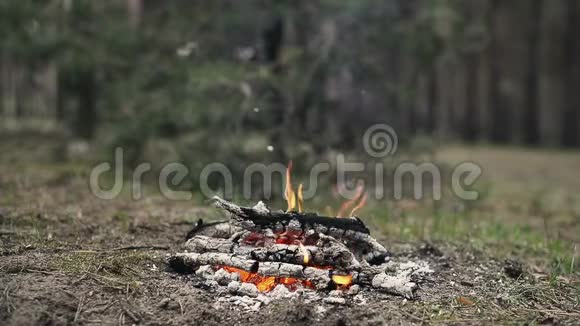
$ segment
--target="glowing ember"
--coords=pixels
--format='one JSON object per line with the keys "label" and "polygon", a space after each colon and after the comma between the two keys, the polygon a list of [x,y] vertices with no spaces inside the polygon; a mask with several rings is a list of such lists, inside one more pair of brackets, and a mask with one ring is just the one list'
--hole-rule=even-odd
{"label": "glowing ember", "polygon": [[222,266],[223,269],[231,273],[237,273],[240,277],[240,281],[242,282],[255,284],[257,288],[260,292],[268,292],[274,289],[276,285],[281,284],[285,285],[288,289],[292,290],[296,289],[297,285],[301,285],[310,288],[314,288],[314,285],[310,281],[306,280],[301,280],[296,278],[284,277],[279,278],[271,276],[263,276],[256,273],[248,272],[242,269],[226,266]]}
{"label": "glowing ember", "polygon": [[308,265],[310,258],[310,254],[309,252],[302,243],[299,243],[299,247],[303,256],[303,263],[304,265]]}
{"label": "glowing ember", "polygon": [[352,284],[352,275],[333,275],[332,277],[332,281],[337,285],[346,287]]}
{"label": "glowing ember", "polygon": [[301,244],[303,240],[303,235],[301,232],[289,231],[288,230],[281,233],[278,233],[277,236],[276,240],[276,244]]}
{"label": "glowing ember", "polygon": [[[302,286],[315,289],[315,287],[312,281],[289,277],[280,277],[264,276],[241,269],[227,266],[217,266],[229,272],[234,272],[239,274],[241,282],[254,283],[260,292],[268,292],[275,288],[277,284],[282,284],[291,290],[296,290],[298,286]],[[275,232],[275,244],[298,245],[303,259],[303,265],[317,268],[323,270],[332,270],[331,266],[311,266],[311,253],[304,245],[305,236],[303,232],[287,229],[283,232]],[[297,209],[300,214],[304,211],[303,188],[303,184],[299,184],[296,193],[292,186],[291,174],[294,162],[290,161],[286,169],[284,196],[287,203],[287,212],[295,211]],[[363,187],[360,183],[356,189],[354,197],[342,204],[336,217],[346,217],[346,212],[350,211],[350,216],[352,216],[365,205],[367,198],[367,193],[363,193]],[[260,246],[264,246],[267,240],[263,234],[257,232],[253,232],[244,238],[243,242],[248,245]],[[333,275],[332,280],[338,288],[347,289],[352,283],[352,275]]]}

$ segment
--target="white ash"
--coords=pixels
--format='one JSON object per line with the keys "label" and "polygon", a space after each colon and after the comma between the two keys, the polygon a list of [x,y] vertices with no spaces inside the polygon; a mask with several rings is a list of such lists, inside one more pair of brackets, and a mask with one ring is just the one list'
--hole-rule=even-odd
{"label": "white ash", "polygon": [[298,299],[300,295],[296,292],[292,292],[285,286],[281,284],[278,284],[273,290],[268,293],[270,297],[274,300],[285,299]]}
{"label": "white ash", "polygon": [[260,201],[252,208],[255,210],[260,213],[264,215],[267,215],[271,212],[267,205],[262,201]]}
{"label": "white ash", "polygon": [[[258,312],[264,306],[279,301],[301,301],[307,304],[314,304],[319,315],[321,311],[327,311],[331,306],[342,305],[349,305],[364,306],[371,300],[381,300],[380,293],[372,291],[365,291],[365,287],[355,283],[345,290],[319,291],[307,288],[299,288],[294,291],[289,290],[285,285],[279,284],[269,292],[260,292],[254,284],[240,282],[238,273],[230,273],[224,270],[218,270],[214,272],[212,268],[200,268],[195,275],[205,279],[205,284],[210,286],[216,290],[217,297],[214,307],[218,309],[225,309],[242,312],[246,311]],[[397,263],[391,262],[388,270],[374,277],[372,286],[389,293],[397,294],[406,298],[412,298],[417,285],[411,278],[424,277],[433,272],[425,262],[411,262]],[[228,280],[227,286],[222,285]]]}
{"label": "white ash", "polygon": [[425,262],[417,263],[409,261],[405,263],[401,263],[396,266],[396,263],[390,263],[389,271],[395,269],[395,275],[389,275],[384,272],[376,275],[372,280],[372,287],[379,288],[389,293],[403,296],[408,299],[413,298],[415,290],[417,289],[417,283],[413,280],[420,280],[433,272]]}
{"label": "white ash", "polygon": [[251,283],[242,283],[237,291],[239,293],[238,294],[247,296],[255,298],[260,294],[260,292],[256,286],[257,285],[255,285]]}
{"label": "white ash", "polygon": [[355,305],[359,305],[363,306],[367,304],[367,298],[363,293],[359,293],[353,297],[353,302]]}
{"label": "white ash", "polygon": [[323,300],[324,303],[340,305],[346,304],[346,299],[339,297],[331,297],[333,296],[325,298]]}
{"label": "white ash", "polygon": [[201,266],[195,273],[196,275],[201,277],[207,280],[213,280],[214,278],[215,271],[214,270],[211,266],[207,265],[203,266]]}
{"label": "white ash", "polygon": [[351,285],[349,289],[347,290],[347,294],[350,295],[354,295],[358,294],[360,290],[360,286],[357,284],[353,284],[355,285]]}
{"label": "white ash", "polygon": [[382,273],[377,275],[373,278],[372,283],[373,287],[377,288],[381,288],[387,292],[395,294],[404,296],[406,298],[413,298],[413,293],[417,287],[416,283],[412,282],[406,278],[401,278],[396,276],[392,276]]}
{"label": "white ash", "polygon": [[272,302],[272,299],[269,297],[263,294],[260,294],[255,298],[263,304],[266,305]]}
{"label": "white ash", "polygon": [[258,311],[263,304],[262,302],[250,297],[246,296],[232,296],[230,297],[219,297],[213,306],[217,309],[221,309],[226,308],[234,310],[245,311]]}
{"label": "white ash", "polygon": [[257,288],[253,283],[241,283],[235,280],[230,282],[227,286],[228,292],[235,295],[246,296],[254,298],[256,298],[260,295],[260,291]]}
{"label": "white ash", "polygon": [[334,290],[329,292],[329,296],[334,297],[342,297],[344,295],[344,291],[340,290]]}
{"label": "white ash", "polygon": [[[328,307],[336,305],[364,305],[371,300],[376,300],[377,292],[365,291],[365,287],[358,284],[351,285],[347,290],[318,291],[313,289],[300,287],[294,291],[281,284],[276,285],[270,292],[260,292],[253,283],[244,283],[239,281],[239,275],[220,269],[216,271],[209,265],[199,267],[195,276],[205,280],[205,284],[216,290],[217,298],[214,306],[219,309],[228,309],[238,311],[259,311],[262,306],[270,304],[275,301],[288,301],[299,300],[308,304],[314,304],[324,310],[324,306]],[[376,275],[372,280],[372,286],[382,290],[387,293],[394,294],[408,298],[413,298],[419,281],[433,272],[425,262],[414,262],[410,261],[399,263],[392,261],[384,264],[382,273]]]}
{"label": "white ash", "polygon": [[240,287],[241,283],[237,281],[233,281],[229,283],[227,287],[229,292],[233,294],[236,294],[238,291]]}
{"label": "white ash", "polygon": [[230,273],[223,269],[220,269],[213,274],[213,279],[219,284],[223,286],[227,286],[230,282],[239,280],[239,274],[235,273]]}

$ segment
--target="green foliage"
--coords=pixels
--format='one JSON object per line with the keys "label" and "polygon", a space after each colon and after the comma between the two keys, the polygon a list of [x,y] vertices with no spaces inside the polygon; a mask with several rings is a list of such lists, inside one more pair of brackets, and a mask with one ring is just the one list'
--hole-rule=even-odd
{"label": "green foliage", "polygon": [[[131,25],[125,1],[26,1],[7,0],[0,3],[0,42],[2,55],[28,63],[57,65],[59,74],[59,99],[65,122],[76,131],[96,125],[99,144],[125,147],[129,165],[141,160],[150,139],[165,138],[173,140],[181,161],[191,166],[203,166],[204,162],[227,160],[235,170],[236,162],[287,160],[303,153],[324,155],[324,151],[351,151],[360,146],[360,138],[370,123],[389,118],[380,99],[367,106],[373,122],[357,112],[363,107],[363,97],[356,90],[346,99],[343,88],[337,88],[338,99],[328,96],[328,84],[350,78],[348,89],[370,88],[374,93],[397,97],[401,103],[411,103],[415,94],[413,87],[385,82],[385,65],[393,60],[386,52],[395,52],[398,58],[412,57],[418,60],[417,69],[426,70],[450,42],[459,27],[454,2],[438,1],[419,10],[412,4],[395,0],[379,3],[372,1],[281,1],[267,4],[254,0],[239,2],[231,1],[145,2],[139,25]],[[271,21],[278,17],[284,22],[283,45],[277,63],[263,62],[264,34]],[[452,17],[451,35],[432,28],[441,16]],[[256,52],[253,60],[239,58],[239,51],[247,47]],[[82,105],[94,106],[95,114],[80,114],[92,109]],[[274,152],[268,153],[264,144],[273,146]],[[406,6],[411,6],[413,14],[405,14]],[[365,21],[364,25],[353,25],[352,21]],[[397,127],[394,118],[390,123]]]}

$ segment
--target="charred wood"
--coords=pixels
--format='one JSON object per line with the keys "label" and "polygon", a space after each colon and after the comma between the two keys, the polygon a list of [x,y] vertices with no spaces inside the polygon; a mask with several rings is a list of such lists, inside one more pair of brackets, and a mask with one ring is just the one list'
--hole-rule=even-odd
{"label": "charred wood", "polygon": [[292,231],[307,234],[316,233],[326,235],[344,242],[348,248],[357,248],[352,250],[356,257],[365,260],[371,264],[383,264],[388,253],[385,248],[370,236],[368,229],[361,220],[355,217],[351,218],[338,218],[321,216],[311,213],[281,212],[272,212],[262,202],[252,208],[240,206],[220,198],[216,196],[213,198],[216,206],[227,211],[231,218],[231,223],[236,226],[254,232],[262,232],[269,230],[276,232]]}
{"label": "charred wood", "polygon": [[169,259],[170,266],[176,270],[185,271],[192,273],[200,267],[204,265],[219,266],[228,266],[244,270],[251,273],[256,273],[262,276],[287,277],[308,280],[318,289],[328,289],[331,283],[331,271],[312,267],[305,267],[300,265],[275,262],[260,262],[253,260],[241,258],[234,255],[223,253],[205,253],[201,254],[195,253],[178,253]]}
{"label": "charred wood", "polygon": [[352,231],[357,233],[370,234],[369,230],[360,219],[355,217],[351,218],[339,218],[320,216],[313,213],[281,212],[283,211],[273,212],[261,205],[260,208],[254,208],[239,206],[216,196],[213,199],[216,206],[229,212],[234,222],[240,223],[243,227],[253,231],[260,230],[266,228],[276,230],[282,227],[286,227],[292,222],[296,223],[303,229],[314,229],[319,228],[329,230],[333,228],[340,232]]}
{"label": "charred wood", "polygon": [[197,235],[201,235],[216,238],[227,238],[231,237],[235,233],[240,231],[240,228],[233,225],[228,221],[217,221],[208,223],[204,223],[202,219],[198,219],[197,223],[191,231],[186,235],[186,240],[190,239]]}
{"label": "charred wood", "polygon": [[304,261],[305,250],[307,251],[310,265],[323,266],[331,266],[337,269],[347,271],[360,269],[360,264],[358,261],[345,245],[329,237],[321,237],[315,246],[305,246],[302,250],[299,245],[279,244],[274,243],[260,247],[250,246],[233,242],[228,239],[219,239],[202,236],[197,236],[187,241],[186,248],[196,253],[214,252],[227,253],[260,261],[266,261],[281,262],[302,265]]}

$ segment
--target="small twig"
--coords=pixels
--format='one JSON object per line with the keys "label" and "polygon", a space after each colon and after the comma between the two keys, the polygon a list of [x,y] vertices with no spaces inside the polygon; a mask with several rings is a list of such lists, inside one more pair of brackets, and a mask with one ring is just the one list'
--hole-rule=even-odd
{"label": "small twig", "polygon": [[120,281],[116,279],[100,275],[90,272],[86,272],[89,274],[93,276],[94,277],[101,278],[106,280],[112,282],[123,285],[124,286],[128,284],[128,283]]}
{"label": "small twig", "polygon": [[102,307],[97,307],[89,309],[88,309],[84,312],[89,313],[95,312],[102,313],[106,312],[110,307],[111,307],[119,301],[117,300],[113,300],[111,301]]}
{"label": "small twig", "polygon": [[82,281],[87,278],[88,274],[89,273],[84,273],[81,277],[72,283],[72,285],[76,285],[80,283]]}
{"label": "small twig", "polygon": [[470,287],[474,287],[474,283],[470,281],[464,280],[459,281],[459,283],[461,283],[459,284]]}
{"label": "small twig", "polygon": [[131,311],[124,305],[123,304],[122,308],[126,315],[127,314],[133,321],[134,322],[138,322],[140,319],[135,313]]}
{"label": "small twig", "polygon": [[79,250],[69,251],[72,253],[104,253],[120,251],[133,250],[168,250],[171,248],[167,246],[145,245],[143,246],[131,246],[121,247],[109,249],[85,250]]}
{"label": "small twig", "polygon": [[122,291],[125,289],[123,287],[115,286],[109,284],[99,279],[93,275],[91,275],[93,280],[102,285],[106,287]]}
{"label": "small twig", "polygon": [[123,309],[122,309],[119,315],[118,322],[119,325],[124,325],[125,321],[125,313]]}
{"label": "small twig", "polygon": [[103,321],[98,319],[82,319],[81,321],[86,323],[90,323],[103,324]]}
{"label": "small twig", "polygon": [[77,308],[73,322],[79,321],[78,320],[80,315],[84,304],[85,297],[84,294],[80,299]]}
{"label": "small twig", "polygon": [[8,284],[5,288],[3,293],[5,304],[6,302],[6,308],[8,313],[12,313],[10,312],[16,308],[12,302],[10,294],[11,290],[10,288],[11,284]]}
{"label": "small twig", "polygon": [[570,265],[570,269],[569,272],[572,273],[574,272],[575,266],[575,262],[577,246],[578,245],[574,244],[574,248]]}
{"label": "small twig", "polygon": [[56,272],[52,272],[40,270],[30,269],[26,269],[27,272],[36,273],[38,273],[48,275],[63,275],[62,273]]}
{"label": "small twig", "polygon": [[75,299],[78,299],[76,295],[66,290],[63,290],[61,291]]}
{"label": "small twig", "polygon": [[181,315],[184,315],[184,310],[181,300],[178,299],[177,301],[179,305],[180,309]]}
{"label": "small twig", "polygon": [[562,310],[554,309],[538,309],[522,308],[518,308],[525,311],[533,312],[548,313],[550,313],[560,315],[569,316],[580,317],[580,313],[572,312],[567,312]]}
{"label": "small twig", "polygon": [[146,246],[131,246],[115,248],[108,250],[104,250],[107,251],[115,251],[134,250],[144,249],[155,250],[167,250],[171,249],[167,246],[161,246],[150,245]]}

